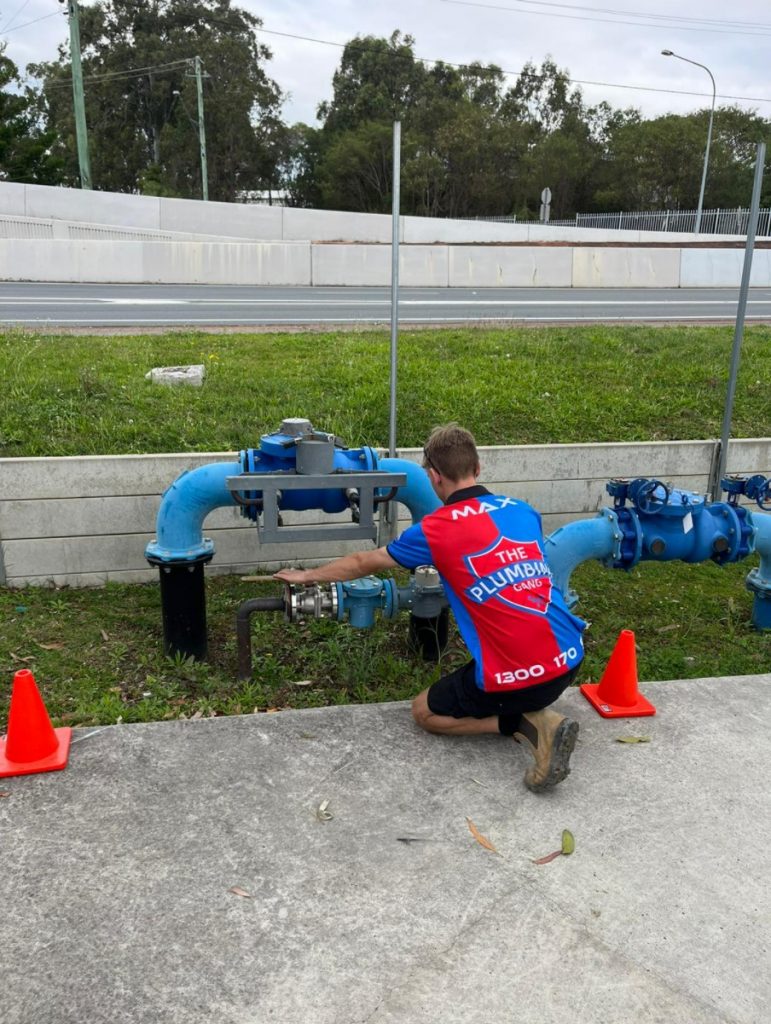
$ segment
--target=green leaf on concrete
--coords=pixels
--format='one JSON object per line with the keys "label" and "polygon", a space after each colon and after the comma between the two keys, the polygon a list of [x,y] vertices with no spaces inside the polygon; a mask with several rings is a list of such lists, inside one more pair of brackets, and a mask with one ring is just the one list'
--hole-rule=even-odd
{"label": "green leaf on concrete", "polygon": [[562,842],[561,853],[564,855],[571,855],[575,850],[575,840],[573,835],[569,830],[565,829],[562,833]]}

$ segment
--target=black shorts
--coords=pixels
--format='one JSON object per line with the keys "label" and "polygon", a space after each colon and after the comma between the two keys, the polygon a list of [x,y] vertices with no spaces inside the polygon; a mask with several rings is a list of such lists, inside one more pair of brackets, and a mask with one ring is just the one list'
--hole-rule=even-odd
{"label": "black shorts", "polygon": [[475,682],[476,662],[472,661],[444,677],[430,687],[427,696],[428,709],[434,714],[458,718],[471,717],[480,719],[498,715],[509,716],[542,709],[554,702],[571,683],[578,673],[579,665],[557,678],[544,683],[516,690],[493,693],[482,691]]}

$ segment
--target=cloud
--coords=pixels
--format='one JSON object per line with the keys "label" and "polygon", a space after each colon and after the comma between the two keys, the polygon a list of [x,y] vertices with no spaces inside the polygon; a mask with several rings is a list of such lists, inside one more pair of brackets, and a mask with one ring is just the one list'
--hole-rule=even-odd
{"label": "cloud", "polygon": [[[605,100],[615,107],[636,106],[648,117],[670,111],[682,114],[711,104],[711,83],[705,71],[681,61],[660,55],[666,47],[709,67],[715,76],[718,94],[765,98],[767,102],[735,102],[771,118],[771,85],[767,84],[766,55],[771,33],[771,12],[767,0],[737,0],[727,9],[724,0],[682,0],[675,10],[678,17],[702,20],[690,30],[567,19],[569,7],[527,4],[526,0],[489,0],[491,4],[518,9],[509,11],[447,3],[437,0],[284,0],[241,0],[239,5],[260,17],[266,30],[342,43],[357,35],[389,36],[396,28],[415,37],[416,55],[460,63],[496,63],[506,71],[517,72],[528,59],[539,65],[547,53],[576,80],[609,84],[580,86],[589,104]],[[289,96],[284,109],[286,120],[314,123],[317,104],[331,96],[332,75],[340,60],[340,48],[264,32],[260,37],[274,54],[267,71]],[[68,38],[65,17],[52,17],[7,35],[7,54],[22,68],[29,62],[55,58],[57,46]],[[642,0],[562,0],[565,5],[655,13],[673,19],[673,6],[657,0],[653,10]],[[52,0],[31,0],[15,25],[51,14]],[[757,26],[748,35],[730,34],[722,23],[729,19]],[[695,96],[639,91],[619,86],[641,86],[701,94]],[[3,21],[20,5],[5,0]],[[633,12],[617,20],[635,20]]]}

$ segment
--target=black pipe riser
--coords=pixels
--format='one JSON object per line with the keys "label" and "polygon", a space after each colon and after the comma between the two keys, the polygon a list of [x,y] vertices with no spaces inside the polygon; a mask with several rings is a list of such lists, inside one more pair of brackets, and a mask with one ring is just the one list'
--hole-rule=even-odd
{"label": "black pipe riser", "polygon": [[437,616],[429,617],[421,617],[411,613],[409,623],[409,644],[412,649],[421,654],[424,661],[436,662],[447,648],[449,628],[449,609],[445,606]]}
{"label": "black pipe riser", "polygon": [[210,554],[195,561],[171,564],[155,562],[159,569],[164,641],[164,653],[172,658],[178,655],[204,661],[207,654],[207,631],[204,565],[212,559]]}

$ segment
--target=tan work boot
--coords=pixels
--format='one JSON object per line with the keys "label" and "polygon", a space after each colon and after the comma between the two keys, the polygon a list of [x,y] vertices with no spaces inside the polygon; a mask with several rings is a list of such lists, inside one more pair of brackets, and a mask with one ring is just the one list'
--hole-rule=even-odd
{"label": "tan work boot", "polygon": [[526,771],[524,778],[525,785],[532,791],[536,792],[553,787],[566,778],[570,771],[569,760],[575,745],[579,729],[578,723],[560,715],[556,712],[547,708],[533,712],[526,712],[522,714],[519,727],[514,735],[516,739],[525,742],[532,752],[535,764]]}

